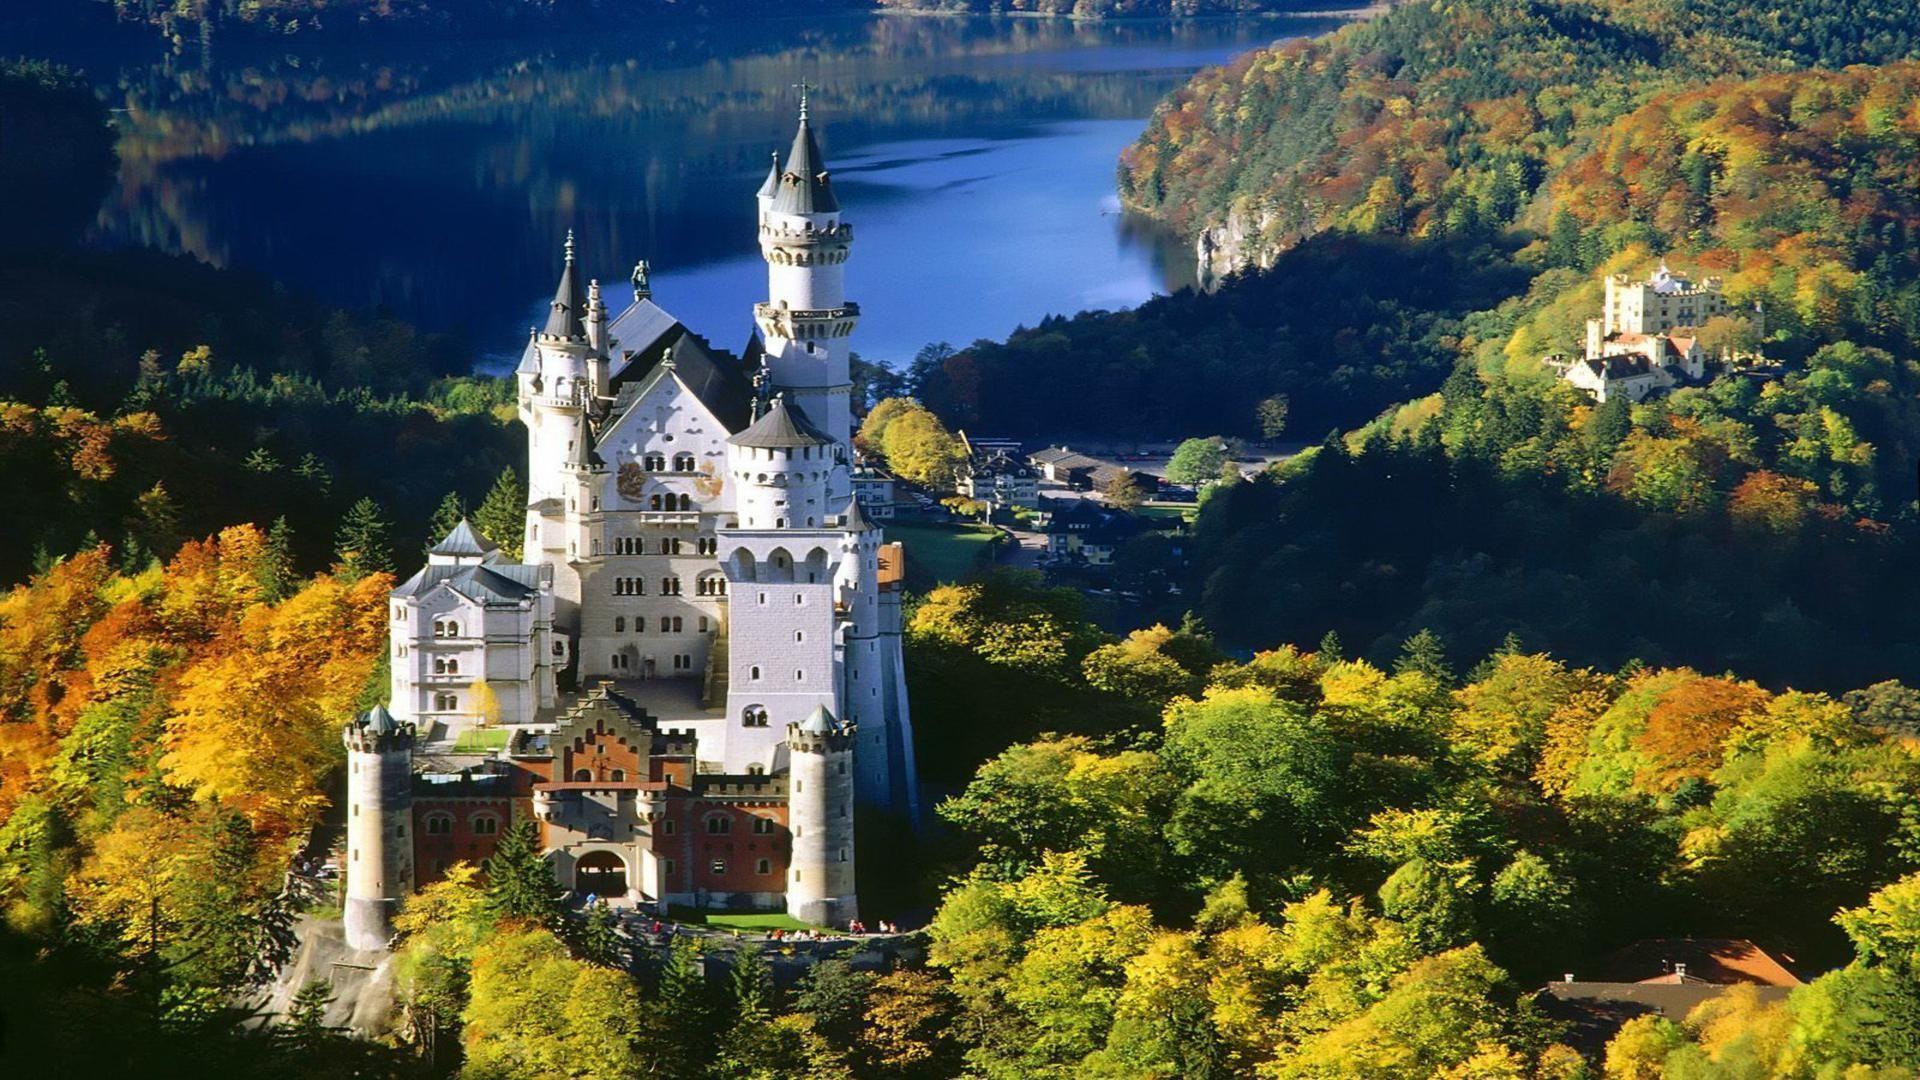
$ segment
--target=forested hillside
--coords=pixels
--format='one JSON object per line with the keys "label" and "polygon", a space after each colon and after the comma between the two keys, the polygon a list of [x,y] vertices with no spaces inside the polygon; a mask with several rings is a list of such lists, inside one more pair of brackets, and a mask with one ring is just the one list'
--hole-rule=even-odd
{"label": "forested hillside", "polygon": [[1731,0],[1633,0],[1597,4],[1572,0],[1464,0],[1458,3],[1409,3],[1321,38],[1284,43],[1203,73],[1164,103],[1122,164],[1120,188],[1127,203],[1191,236],[1207,231],[1220,270],[1264,262],[1299,237],[1331,227],[1431,237],[1504,225],[1525,217],[1541,184],[1610,120],[1675,87],[1814,64],[1878,63],[1905,57],[1919,44],[1920,10],[1909,2],[1871,6],[1826,1],[1764,8]]}

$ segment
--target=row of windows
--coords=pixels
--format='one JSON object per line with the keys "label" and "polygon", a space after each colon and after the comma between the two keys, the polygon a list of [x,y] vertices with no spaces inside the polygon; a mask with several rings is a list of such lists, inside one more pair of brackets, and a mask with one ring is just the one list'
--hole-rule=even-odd
{"label": "row of windows", "polygon": [[[573,780],[577,782],[592,782],[594,778],[591,770],[582,768],[574,771]],[[619,783],[625,781],[626,777],[625,770],[616,768],[609,771],[609,782]]]}
{"label": "row of windows", "polygon": [[443,657],[434,657],[432,666],[434,674],[459,674],[459,663],[457,658]]}
{"label": "row of windows", "polygon": [[694,509],[690,495],[684,494],[663,493],[651,495],[649,499],[648,508],[655,511],[673,511],[690,512]]}
{"label": "row of windows", "polygon": [[[696,457],[691,453],[681,452],[672,457],[672,471],[685,473],[695,471],[697,467]],[[648,471],[667,471],[667,459],[664,454],[650,453],[642,457],[642,468]]]}
{"label": "row of windows", "polygon": [[[500,819],[489,811],[472,814],[467,821],[474,835],[493,835],[499,832]],[[441,812],[434,812],[426,815],[424,819],[425,831],[429,836],[438,836],[451,835],[453,824],[452,814]]]}
{"label": "row of windows", "polygon": [[[676,633],[684,631],[684,619],[680,616],[662,616],[658,618],[660,633]],[[637,616],[632,619],[634,633],[647,633],[648,621],[645,616]],[[628,621],[626,616],[615,616],[613,623],[614,633],[624,633],[627,629]],[[708,633],[710,629],[709,617],[699,616],[696,623],[697,633]]]}
{"label": "row of windows", "polygon": [[[647,539],[641,536],[614,537],[612,554],[630,556],[652,554],[679,556],[686,553],[684,537],[662,537],[653,551],[649,553]],[[692,551],[697,555],[717,555],[718,538],[708,537],[695,537]]]}
{"label": "row of windows", "polygon": [[438,711],[456,711],[459,707],[458,694],[443,692],[433,694],[434,709]]}
{"label": "row of windows", "polygon": [[[749,670],[749,677],[750,681],[759,681],[762,677],[762,669],[758,666],[752,666]],[[794,680],[797,682],[804,682],[805,676],[804,669],[796,669],[794,673]]]}
{"label": "row of windows", "polygon": [[459,637],[459,628],[456,620],[444,620],[436,619],[433,623],[433,637]]}
{"label": "row of windows", "polygon": [[[623,671],[631,670],[633,659],[628,653],[615,653],[610,656],[610,668],[614,670]],[[674,671],[684,672],[693,670],[694,665],[691,654],[674,654],[671,659],[671,664]]]}

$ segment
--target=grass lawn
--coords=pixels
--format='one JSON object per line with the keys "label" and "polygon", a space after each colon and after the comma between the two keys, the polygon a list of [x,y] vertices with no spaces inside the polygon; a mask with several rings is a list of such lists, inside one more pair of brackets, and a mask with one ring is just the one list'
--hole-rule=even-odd
{"label": "grass lawn", "polygon": [[476,753],[486,751],[504,749],[507,745],[509,734],[506,730],[492,729],[488,730],[470,729],[460,734],[454,745],[455,752]]}
{"label": "grass lawn", "polygon": [[1197,515],[1197,505],[1149,505],[1140,507],[1135,511],[1139,516],[1154,518],[1176,518],[1191,524]]}
{"label": "grass lawn", "polygon": [[716,912],[674,907],[670,915],[671,921],[704,926],[714,929],[759,932],[774,930],[802,930],[818,929],[783,912]]}
{"label": "grass lawn", "polygon": [[967,580],[987,559],[988,544],[998,531],[975,525],[951,525],[887,523],[884,527],[886,539],[902,541],[906,548],[909,573],[913,573],[916,566],[937,582],[954,582]]}

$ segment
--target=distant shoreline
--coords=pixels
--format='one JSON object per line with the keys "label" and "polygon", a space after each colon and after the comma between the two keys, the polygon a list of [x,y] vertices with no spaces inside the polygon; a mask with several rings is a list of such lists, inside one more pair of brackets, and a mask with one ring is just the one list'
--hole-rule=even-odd
{"label": "distant shoreline", "polygon": [[873,14],[919,18],[1002,18],[1094,24],[1139,24],[1148,23],[1271,20],[1276,21],[1321,19],[1355,21],[1371,18],[1383,14],[1393,6],[1394,0],[1375,0],[1365,7],[1213,14],[1201,15],[1085,16],[1072,14],[1025,11],[975,11],[879,6],[872,9]]}

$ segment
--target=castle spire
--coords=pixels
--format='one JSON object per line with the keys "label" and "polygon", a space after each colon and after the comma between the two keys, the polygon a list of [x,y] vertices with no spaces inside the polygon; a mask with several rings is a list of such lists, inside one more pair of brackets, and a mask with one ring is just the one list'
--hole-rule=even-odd
{"label": "castle spire", "polygon": [[585,319],[586,301],[575,267],[575,248],[573,231],[568,229],[564,247],[565,260],[562,274],[553,299],[544,332],[544,336],[584,341],[586,337]]}
{"label": "castle spire", "polygon": [[839,208],[829,182],[829,178],[818,143],[811,127],[806,93],[812,87],[803,82],[798,127],[771,207],[776,212],[799,215],[837,212]]}

